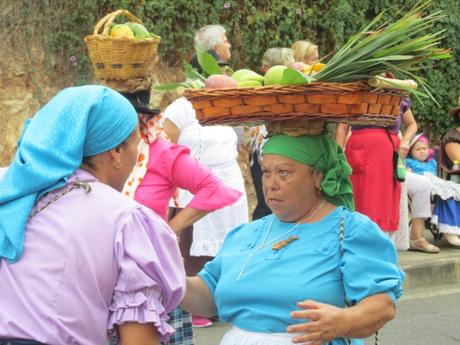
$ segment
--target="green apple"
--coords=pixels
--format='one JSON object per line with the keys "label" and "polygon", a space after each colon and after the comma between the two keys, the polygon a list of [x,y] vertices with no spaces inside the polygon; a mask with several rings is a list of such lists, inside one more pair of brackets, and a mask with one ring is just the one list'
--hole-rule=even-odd
{"label": "green apple", "polygon": [[144,39],[142,38],[147,38],[151,37],[151,35],[146,28],[142,25],[138,23],[132,22],[127,22],[126,24],[134,33],[135,38]]}
{"label": "green apple", "polygon": [[283,85],[283,81],[282,80],[284,71],[289,67],[281,65],[277,65],[270,68],[266,73],[264,77],[264,85]]}
{"label": "green apple", "polygon": [[238,87],[258,87],[263,86],[263,82],[262,81],[252,80],[243,80],[238,82]]}
{"label": "green apple", "polygon": [[236,71],[230,76],[234,79],[238,81],[249,80],[258,80],[262,81],[263,79],[263,77],[255,72],[251,70],[247,69],[241,69]]}

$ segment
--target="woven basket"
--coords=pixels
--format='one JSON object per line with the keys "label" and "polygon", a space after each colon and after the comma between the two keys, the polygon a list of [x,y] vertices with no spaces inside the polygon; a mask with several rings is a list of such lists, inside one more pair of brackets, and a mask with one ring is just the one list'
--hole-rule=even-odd
{"label": "woven basket", "polygon": [[399,115],[403,93],[399,90],[388,89],[376,90],[364,82],[346,83],[325,83],[315,82],[307,85],[289,86],[270,86],[254,88],[196,89],[187,89],[184,95],[193,105],[199,122],[203,124],[222,124],[238,126],[243,125],[257,125],[266,122],[292,120],[318,120],[353,124],[382,125],[389,125],[394,123]]}
{"label": "woven basket", "polygon": [[[116,17],[122,15],[127,17],[131,21],[142,24],[141,20],[126,10],[118,10],[107,15],[96,24],[93,34],[84,38],[94,70],[96,78],[100,80],[127,80],[145,77],[151,65],[157,61],[157,48],[160,41],[159,36],[149,38],[139,39],[124,37],[113,38],[108,34],[112,23]],[[98,33],[102,28],[102,34]]]}

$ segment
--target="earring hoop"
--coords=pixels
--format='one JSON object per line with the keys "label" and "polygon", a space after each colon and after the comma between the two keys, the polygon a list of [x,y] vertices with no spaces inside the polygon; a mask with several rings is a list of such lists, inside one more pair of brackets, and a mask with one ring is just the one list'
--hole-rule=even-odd
{"label": "earring hoop", "polygon": [[119,171],[117,170],[120,170],[122,168],[122,164],[119,162],[115,162],[115,164],[114,162],[112,166],[113,170]]}

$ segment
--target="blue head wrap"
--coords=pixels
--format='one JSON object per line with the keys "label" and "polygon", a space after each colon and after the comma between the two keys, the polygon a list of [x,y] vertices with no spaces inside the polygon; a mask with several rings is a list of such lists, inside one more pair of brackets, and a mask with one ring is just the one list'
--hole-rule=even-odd
{"label": "blue head wrap", "polygon": [[48,103],[31,119],[25,125],[14,160],[0,182],[0,256],[13,262],[18,260],[23,251],[24,235],[27,222],[36,200],[43,194],[64,186],[68,177],[73,174],[81,164],[84,157],[92,156],[109,150],[117,146],[130,136],[137,124],[138,118],[135,110],[128,100],[118,93],[106,87],[94,85],[68,88],[63,90]]}

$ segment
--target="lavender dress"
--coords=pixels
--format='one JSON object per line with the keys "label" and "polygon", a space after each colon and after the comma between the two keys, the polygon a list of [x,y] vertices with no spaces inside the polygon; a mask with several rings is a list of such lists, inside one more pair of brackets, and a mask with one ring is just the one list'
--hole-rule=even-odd
{"label": "lavender dress", "polygon": [[[88,194],[82,189],[74,189],[48,205],[29,220],[26,233],[24,254],[17,263],[9,264],[4,260],[0,262],[0,338],[18,338],[31,339],[48,344],[107,345],[107,330],[125,322],[152,323],[164,341],[174,330],[167,323],[167,313],[177,306],[183,296],[185,288],[185,276],[176,237],[164,221],[151,211],[96,180],[94,176],[83,170],[79,170],[69,179],[69,183],[79,180],[90,182],[91,190]],[[39,200],[32,214],[64,191],[66,187],[50,193]]]}

